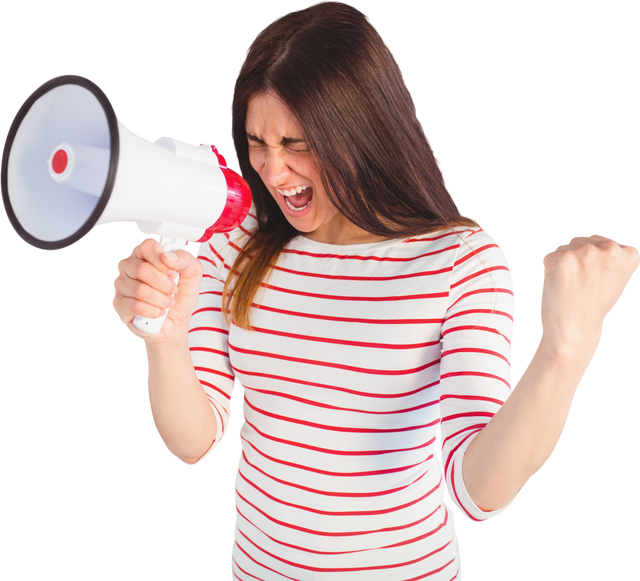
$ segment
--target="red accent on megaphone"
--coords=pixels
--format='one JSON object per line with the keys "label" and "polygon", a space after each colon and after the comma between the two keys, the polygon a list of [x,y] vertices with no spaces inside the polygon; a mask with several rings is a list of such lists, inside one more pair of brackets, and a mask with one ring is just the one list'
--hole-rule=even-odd
{"label": "red accent on megaphone", "polygon": [[[218,159],[218,165],[223,168],[231,167],[231,164],[229,163],[229,159],[222,151],[217,143],[213,142],[211,145],[211,149]],[[198,145],[202,145],[206,142],[202,141],[198,141]]]}
{"label": "red accent on megaphone", "polygon": [[52,168],[54,172],[58,174],[62,174],[66,170],[68,162],[68,156],[65,150],[59,149],[54,155],[52,159]]}
{"label": "red accent on megaphone", "polygon": [[209,240],[214,233],[227,232],[237,228],[245,219],[249,211],[252,201],[250,188],[246,182],[240,175],[226,167],[221,167],[227,183],[227,200],[225,208],[215,224],[206,230],[205,233],[197,242],[204,242]]}
{"label": "red accent on megaphone", "polygon": [[211,145],[211,150],[216,154],[218,161],[220,167],[227,167],[227,164],[225,159],[218,151],[215,145]]}

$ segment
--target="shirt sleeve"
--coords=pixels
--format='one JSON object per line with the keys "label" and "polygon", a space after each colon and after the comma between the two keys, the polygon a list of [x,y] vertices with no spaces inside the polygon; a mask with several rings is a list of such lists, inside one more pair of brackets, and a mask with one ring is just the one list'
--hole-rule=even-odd
{"label": "shirt sleeve", "polygon": [[473,439],[496,413],[510,394],[510,346],[513,324],[513,294],[511,276],[503,253],[494,241],[482,230],[475,230],[462,239],[451,274],[449,302],[441,332],[441,368],[440,391],[442,447],[442,462],[448,490],[451,498],[470,519],[478,521],[497,515],[507,507],[488,512],[483,511],[473,502],[466,489],[462,474],[463,459],[467,448]]}
{"label": "shirt sleeve", "polygon": [[226,278],[236,254],[231,235],[226,234],[216,234],[207,242],[201,244],[197,258],[202,262],[204,269],[197,306],[191,318],[189,334],[189,345],[191,356],[196,374],[209,400],[217,420],[217,429],[214,440],[210,448],[199,460],[205,458],[221,440],[229,421],[230,411],[230,400],[235,378],[229,359],[228,348],[228,326],[222,313],[222,294]]}

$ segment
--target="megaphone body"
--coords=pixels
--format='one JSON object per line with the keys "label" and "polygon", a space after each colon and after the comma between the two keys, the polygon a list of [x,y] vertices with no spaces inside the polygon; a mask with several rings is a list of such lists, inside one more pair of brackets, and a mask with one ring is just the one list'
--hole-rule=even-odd
{"label": "megaphone body", "polygon": [[[194,146],[166,137],[151,143],[133,134],[118,122],[107,98],[97,86],[84,77],[67,76],[52,79],[34,92],[21,108],[11,127],[3,153],[1,181],[3,201],[10,221],[20,236],[34,246],[45,249],[63,248],[78,241],[95,225],[120,221],[135,221],[143,232],[160,235],[164,251],[174,250],[186,241],[205,242],[216,232],[225,232],[237,227],[247,215],[252,202],[249,187],[239,175],[226,167],[226,162],[213,146]],[[158,333],[165,317],[154,322],[137,316],[135,325],[148,333]]]}

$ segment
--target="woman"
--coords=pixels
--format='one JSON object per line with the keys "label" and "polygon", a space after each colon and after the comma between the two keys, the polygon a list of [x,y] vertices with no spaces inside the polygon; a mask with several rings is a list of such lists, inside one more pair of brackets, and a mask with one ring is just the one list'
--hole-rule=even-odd
{"label": "woman", "polygon": [[[546,257],[543,302],[543,339],[532,363],[509,400],[509,342],[512,318],[512,294],[509,271],[500,249],[476,223],[461,216],[450,198],[394,60],[364,16],[350,6],[330,2],[282,17],[258,36],[238,77],[233,106],[233,133],[241,169],[254,194],[255,214],[230,235],[218,235],[202,248],[199,262],[185,252],[163,254],[157,242],[146,241],[121,263],[114,305],[121,319],[147,343],[151,405],[158,430],[171,451],[190,464],[204,457],[223,436],[234,377],[246,388],[243,451],[237,481],[237,526],[233,570],[236,579],[460,579],[460,564],[451,515],[443,501],[445,483],[455,504],[472,519],[481,520],[502,512],[531,475],[546,461],[559,437],[576,387],[597,345],[604,316],[614,304],[638,263],[638,252],[601,237],[578,238]],[[171,307],[161,334],[147,337],[131,324],[135,315],[154,317]],[[442,425],[443,471],[435,458],[435,430]],[[172,281],[177,271],[181,275],[178,289]]]}
{"label": "woman", "polygon": [[[492,246],[491,260],[503,269],[497,283],[511,291],[504,310],[515,313],[513,285],[504,253],[477,221],[463,214],[447,187],[444,169],[425,128],[398,58],[367,14],[350,4],[322,2],[291,10],[266,26],[250,44],[235,75],[230,102],[230,135],[239,168],[253,192],[258,228],[233,262],[239,269],[246,254],[255,254],[250,266],[236,283],[230,349],[238,326],[250,338],[249,304],[266,274],[276,290],[259,294],[254,302],[280,313],[262,319],[256,310],[252,315],[268,342],[283,341],[276,353],[249,339],[257,358],[250,365],[261,375],[271,376],[262,386],[234,371],[243,390],[247,424],[241,427],[243,442],[235,478],[236,534],[233,540],[231,569],[238,578],[275,578],[405,579],[426,574],[449,580],[460,576],[461,562],[454,514],[443,502],[442,470],[435,451],[439,412],[438,361],[442,321],[429,322],[430,314],[444,315],[447,302],[429,296],[448,289],[450,272],[432,277],[421,271],[449,267],[453,257],[468,258],[459,241],[470,234]],[[277,285],[272,266],[285,250],[284,276]],[[446,261],[418,258],[432,253],[446,252]],[[494,287],[491,272],[476,288]],[[503,384],[492,386],[504,399],[509,389]],[[498,371],[513,384],[508,364]],[[224,276],[226,299],[234,276]],[[513,321],[509,319],[504,335],[513,335]],[[493,308],[495,294],[481,301]],[[508,342],[497,348],[509,357]],[[220,252],[230,249],[223,239]],[[473,273],[483,266],[476,260]]]}

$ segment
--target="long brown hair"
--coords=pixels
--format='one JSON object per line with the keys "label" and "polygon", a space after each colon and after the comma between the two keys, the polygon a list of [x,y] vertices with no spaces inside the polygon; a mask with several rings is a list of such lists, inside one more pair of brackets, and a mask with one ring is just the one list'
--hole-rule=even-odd
{"label": "long brown hair", "polygon": [[408,237],[458,225],[478,227],[475,222],[460,215],[446,188],[435,158],[416,115],[414,105],[397,64],[381,38],[362,13],[350,6],[336,2],[323,2],[280,18],[260,33],[250,48],[236,83],[233,104],[233,137],[241,170],[252,191],[258,226],[236,259],[225,286],[223,305],[225,316],[230,312],[236,325],[249,329],[249,314],[254,296],[287,242],[299,234],[287,220],[250,162],[245,124],[250,99],[267,92],[275,94],[297,119],[315,159],[322,184],[331,202],[351,222],[370,233],[388,238]]}

